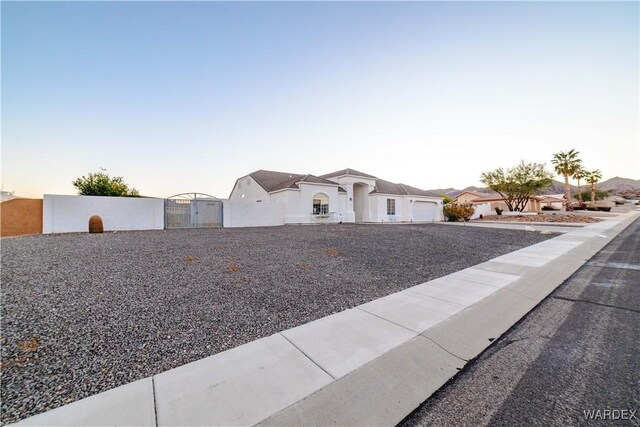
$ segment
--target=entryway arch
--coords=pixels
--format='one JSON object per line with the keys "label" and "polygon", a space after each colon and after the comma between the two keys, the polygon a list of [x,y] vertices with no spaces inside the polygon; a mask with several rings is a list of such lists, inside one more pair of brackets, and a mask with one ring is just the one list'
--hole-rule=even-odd
{"label": "entryway arch", "polygon": [[369,199],[368,192],[369,187],[367,184],[359,182],[353,184],[353,206],[355,217],[355,222],[358,223],[367,221],[369,219],[368,212],[369,207],[368,204]]}

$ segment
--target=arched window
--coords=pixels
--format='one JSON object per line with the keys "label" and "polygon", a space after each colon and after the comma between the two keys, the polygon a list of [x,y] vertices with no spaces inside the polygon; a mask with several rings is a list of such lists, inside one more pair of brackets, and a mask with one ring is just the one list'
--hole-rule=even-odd
{"label": "arched window", "polygon": [[326,194],[322,193],[316,193],[313,197],[313,215],[327,215],[329,212],[329,198]]}

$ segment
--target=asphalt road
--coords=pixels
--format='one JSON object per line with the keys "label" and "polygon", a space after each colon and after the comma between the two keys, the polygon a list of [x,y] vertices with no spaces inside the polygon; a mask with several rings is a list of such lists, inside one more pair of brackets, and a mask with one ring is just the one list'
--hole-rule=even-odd
{"label": "asphalt road", "polygon": [[487,425],[496,426],[533,425],[537,426],[598,425],[640,425],[640,220],[636,220],[522,320],[402,422],[400,426],[468,426]]}

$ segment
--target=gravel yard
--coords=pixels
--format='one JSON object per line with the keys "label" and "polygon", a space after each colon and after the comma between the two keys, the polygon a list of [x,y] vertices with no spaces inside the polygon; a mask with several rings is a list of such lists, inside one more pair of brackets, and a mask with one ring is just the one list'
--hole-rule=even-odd
{"label": "gravel yard", "polygon": [[2,299],[1,422],[5,424],[237,346],[456,271],[552,237],[548,235],[513,230],[429,225],[370,225],[292,226],[244,229],[211,229],[53,235],[3,239],[1,266]]}
{"label": "gravel yard", "polygon": [[594,223],[599,222],[602,220],[590,216],[567,213],[562,212],[562,213],[543,214],[522,216],[488,215],[484,215],[482,219],[471,220],[475,222],[490,221],[517,222],[538,222],[561,223]]}

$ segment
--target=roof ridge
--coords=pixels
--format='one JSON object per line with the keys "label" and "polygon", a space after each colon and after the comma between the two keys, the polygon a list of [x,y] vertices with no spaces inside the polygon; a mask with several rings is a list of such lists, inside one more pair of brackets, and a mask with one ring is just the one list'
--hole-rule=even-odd
{"label": "roof ridge", "polygon": [[339,170],[318,176],[322,178],[327,177],[333,177],[347,175],[352,175],[372,179],[378,179],[374,176],[351,168],[347,168]]}

